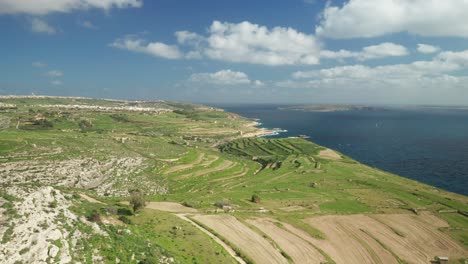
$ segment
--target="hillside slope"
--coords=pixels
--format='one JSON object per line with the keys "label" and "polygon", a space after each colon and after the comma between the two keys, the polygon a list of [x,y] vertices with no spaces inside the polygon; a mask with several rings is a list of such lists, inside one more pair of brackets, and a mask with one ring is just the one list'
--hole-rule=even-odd
{"label": "hillside slope", "polygon": [[[448,256],[451,263],[464,263],[468,256],[468,198],[363,165],[339,153],[302,139],[272,139],[251,137],[268,133],[257,128],[251,120],[214,108],[190,104],[160,101],[152,102],[137,102],[57,97],[2,97],[0,103],[0,263],[9,263],[257,263],[428,263],[437,256]],[[128,204],[129,194],[135,190],[145,193],[148,202],[143,210],[134,212]]]}

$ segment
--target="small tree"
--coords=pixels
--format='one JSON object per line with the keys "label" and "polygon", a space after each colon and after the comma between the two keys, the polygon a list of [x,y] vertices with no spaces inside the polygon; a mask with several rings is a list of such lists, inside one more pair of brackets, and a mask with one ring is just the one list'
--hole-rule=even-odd
{"label": "small tree", "polygon": [[261,200],[261,199],[257,194],[253,194],[251,198],[251,202],[255,203],[259,203]]}
{"label": "small tree", "polygon": [[141,191],[137,190],[134,190],[130,192],[130,204],[132,207],[134,212],[144,207],[146,203],[145,196]]}

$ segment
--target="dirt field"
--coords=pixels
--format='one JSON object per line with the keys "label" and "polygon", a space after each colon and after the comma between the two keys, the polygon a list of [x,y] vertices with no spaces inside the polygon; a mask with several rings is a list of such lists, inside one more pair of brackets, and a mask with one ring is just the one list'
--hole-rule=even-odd
{"label": "dirt field", "polygon": [[236,254],[234,250],[227,244],[224,242],[219,238],[193,221],[183,214],[176,214],[177,217],[181,218],[181,219],[190,223],[198,229],[207,235],[224,248],[238,263],[242,264],[246,264],[246,262]]}
{"label": "dirt field", "polygon": [[[323,232],[327,240],[319,240],[312,238],[300,230],[291,230],[320,248],[337,263],[398,263],[397,257],[409,263],[428,263],[436,256],[449,256],[451,260],[468,256],[468,252],[436,228],[444,225],[443,221],[429,214],[424,214],[419,216],[408,214],[388,214],[368,216],[362,215],[338,216],[324,216],[309,218],[307,223]],[[288,226],[288,229],[295,228]]]}
{"label": "dirt field", "polygon": [[314,247],[307,242],[296,235],[277,226],[275,223],[280,223],[277,221],[272,219],[266,218],[257,218],[253,220],[248,220],[247,222],[255,226],[270,237],[277,245],[291,257],[294,263],[320,263],[326,261],[325,257],[320,254]]}
{"label": "dirt field", "polygon": [[234,217],[230,215],[197,215],[192,218],[209,227],[236,246],[256,263],[261,264],[283,263],[287,264],[288,262],[285,257],[282,256],[279,251],[274,248],[268,241],[252,230],[243,224]]}
{"label": "dirt field", "polygon": [[184,206],[178,203],[170,202],[148,202],[146,206],[146,208],[169,212],[184,213],[196,213],[197,211],[196,209]]}
{"label": "dirt field", "polygon": [[334,151],[330,149],[324,149],[326,150],[321,150],[318,155],[320,157],[325,159],[334,160],[338,160],[342,159],[340,155]]}

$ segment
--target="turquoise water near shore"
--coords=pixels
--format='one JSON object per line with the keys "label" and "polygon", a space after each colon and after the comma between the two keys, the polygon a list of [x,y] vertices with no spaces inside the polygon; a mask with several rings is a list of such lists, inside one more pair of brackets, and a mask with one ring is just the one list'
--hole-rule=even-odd
{"label": "turquoise water near shore", "polygon": [[444,108],[379,108],[372,110],[357,110],[333,112],[307,112],[278,110],[278,105],[217,105],[224,109],[247,117],[260,119],[263,128],[279,128],[288,130],[274,137],[283,137],[296,136],[301,134],[310,136],[309,140],[339,151],[365,164],[457,193],[468,195],[468,110]]}

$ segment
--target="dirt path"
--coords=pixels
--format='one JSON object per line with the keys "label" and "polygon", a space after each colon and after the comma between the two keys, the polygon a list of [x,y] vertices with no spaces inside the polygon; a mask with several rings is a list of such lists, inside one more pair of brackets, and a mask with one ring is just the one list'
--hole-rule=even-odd
{"label": "dirt path", "polygon": [[224,160],[223,162],[215,167],[203,170],[200,170],[195,172],[182,175],[177,177],[176,179],[183,179],[188,178],[193,176],[197,177],[198,176],[209,174],[215,172],[225,170],[230,168],[233,166],[235,166],[235,163],[231,161],[227,160]]}
{"label": "dirt path", "polygon": [[196,159],[196,160],[189,164],[184,164],[173,166],[167,170],[166,169],[165,174],[170,174],[176,172],[193,168],[195,165],[200,164],[205,155],[205,153],[203,152],[201,152]]}
{"label": "dirt path", "polygon": [[183,214],[176,214],[178,217],[190,223],[195,227],[210,237],[217,243],[225,249],[237,262],[243,264],[247,264],[243,259],[239,257],[233,249],[219,238],[190,219]]}
{"label": "dirt path", "polygon": [[325,159],[334,160],[339,160],[343,158],[340,155],[334,151],[330,149],[324,149],[326,150],[321,150],[318,155],[318,157]]}
{"label": "dirt path", "polygon": [[79,196],[83,199],[91,203],[104,204],[104,203],[89,196],[83,193],[79,193]]}
{"label": "dirt path", "polygon": [[255,232],[243,224],[234,217],[230,215],[197,215],[192,218],[196,220],[212,229],[231,242],[256,263],[261,264],[269,264],[280,263],[287,264],[288,262],[285,257],[282,256],[279,251],[274,248],[270,243]]}
{"label": "dirt path", "polygon": [[184,206],[178,203],[172,202],[148,202],[146,206],[146,208],[169,212],[182,213],[194,213],[198,212],[196,209]]}
{"label": "dirt path", "polygon": [[282,225],[281,223],[275,220],[267,218],[257,218],[252,220],[247,220],[247,222],[255,226],[270,237],[275,243],[291,257],[294,263],[321,263],[326,261],[325,257],[320,254],[316,249],[304,240],[300,238],[292,233],[283,229],[275,224],[276,223]]}

